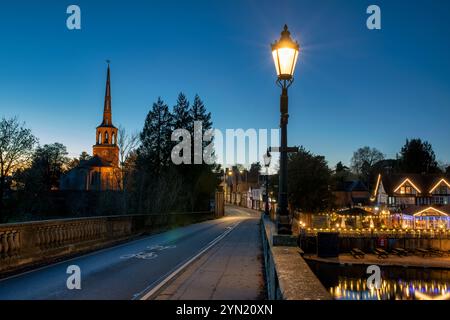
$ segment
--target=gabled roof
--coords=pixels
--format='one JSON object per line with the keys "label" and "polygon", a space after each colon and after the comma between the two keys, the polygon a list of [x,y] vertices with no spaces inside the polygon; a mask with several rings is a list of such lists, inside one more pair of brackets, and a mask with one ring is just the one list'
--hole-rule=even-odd
{"label": "gabled roof", "polygon": [[393,196],[400,185],[401,186],[407,180],[416,188],[420,190],[420,194],[428,195],[434,186],[435,186],[443,179],[448,182],[450,182],[450,176],[443,174],[392,174],[390,175],[381,175],[380,181],[383,185],[384,189],[388,195]]}
{"label": "gabled roof", "polygon": [[427,205],[429,206],[409,206],[402,210],[402,213],[405,214],[419,216],[449,216],[450,214],[450,205],[438,206],[431,206]]}

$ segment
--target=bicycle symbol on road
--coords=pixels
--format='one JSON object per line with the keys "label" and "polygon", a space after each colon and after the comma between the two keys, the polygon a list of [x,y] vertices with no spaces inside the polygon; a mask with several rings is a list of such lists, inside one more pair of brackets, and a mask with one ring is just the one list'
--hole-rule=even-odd
{"label": "bicycle symbol on road", "polygon": [[151,260],[156,258],[159,256],[154,252],[156,251],[160,252],[161,251],[169,249],[173,249],[177,247],[174,245],[169,245],[165,246],[161,245],[152,245],[154,246],[149,246],[146,248],[150,251],[144,251],[136,253],[123,255],[119,258],[124,259],[136,258],[138,259]]}
{"label": "bicycle symbol on road", "polygon": [[149,260],[154,259],[158,257],[158,255],[153,252],[138,252],[140,253],[132,254],[127,254],[120,257],[122,259],[136,258],[141,259]]}

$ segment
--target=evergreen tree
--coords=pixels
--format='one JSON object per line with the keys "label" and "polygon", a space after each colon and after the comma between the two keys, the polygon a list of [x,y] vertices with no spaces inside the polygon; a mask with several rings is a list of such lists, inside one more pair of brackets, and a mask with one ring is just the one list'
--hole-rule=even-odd
{"label": "evergreen tree", "polygon": [[429,142],[418,139],[413,139],[409,140],[407,139],[405,144],[402,148],[400,154],[400,165],[402,173],[435,173],[440,172],[432,146]]}
{"label": "evergreen tree", "polygon": [[133,202],[136,207],[135,211],[140,213],[159,212],[163,212],[161,204],[162,194],[163,190],[160,185],[170,185],[164,175],[170,165],[171,142],[171,134],[173,127],[172,116],[167,105],[159,96],[157,101],[153,104],[152,109],[148,112],[143,129],[140,135],[141,144],[137,151],[136,168],[133,172],[134,177],[131,179],[133,182],[134,198]]}
{"label": "evergreen tree", "polygon": [[212,128],[211,113],[207,111],[205,107],[203,102],[198,95],[195,95],[193,104],[192,105],[190,112],[191,113],[192,121],[202,121],[203,133],[207,130]]}
{"label": "evergreen tree", "polygon": [[[203,162],[200,164],[194,164],[189,171],[188,176],[190,195],[189,197],[191,206],[189,210],[203,209],[213,194],[218,183],[215,172],[216,165],[208,165]],[[203,102],[198,95],[195,95],[190,111],[192,124],[191,129],[193,140],[197,137],[203,137],[206,131],[212,128],[211,112],[208,112]],[[195,158],[200,159],[203,155],[198,153],[203,151],[205,147],[212,143],[211,141],[203,141],[201,150],[197,150],[192,145],[192,164]],[[195,128],[193,123],[196,121],[201,121],[201,127]]]}
{"label": "evergreen tree", "polygon": [[154,174],[158,174],[161,172],[162,168],[168,166],[170,162],[171,145],[171,133],[173,129],[173,125],[172,116],[167,105],[161,98],[158,98],[157,102],[154,103],[146,118],[143,130],[140,135],[141,145],[138,151],[138,163],[144,166]]}
{"label": "evergreen tree", "polygon": [[331,171],[328,166],[324,156],[315,155],[301,147],[298,153],[288,154],[288,180],[289,200],[295,209],[302,210],[306,212],[319,212],[331,207],[333,203],[333,197],[329,187],[331,180]]}
{"label": "evergreen tree", "polygon": [[[191,129],[193,140],[197,137],[203,137],[205,132],[210,129],[212,129],[211,113],[207,111],[205,106],[203,102],[198,95],[195,95],[193,104],[190,110],[192,124]],[[192,164],[195,158],[199,159],[203,154],[199,154],[207,145],[212,142],[207,141],[203,141],[202,146],[202,150],[195,150],[194,146],[193,144],[192,157]],[[201,122],[201,128],[197,126],[197,131],[193,123],[197,121]]]}
{"label": "evergreen tree", "polygon": [[177,102],[173,109],[173,123],[174,129],[186,129],[192,133],[191,127],[192,125],[192,117],[189,106],[189,102],[184,94],[181,92],[178,96]]}

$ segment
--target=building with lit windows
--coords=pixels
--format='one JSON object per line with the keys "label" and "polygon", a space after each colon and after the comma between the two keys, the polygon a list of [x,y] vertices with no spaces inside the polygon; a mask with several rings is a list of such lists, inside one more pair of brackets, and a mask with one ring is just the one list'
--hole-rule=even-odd
{"label": "building with lit windows", "polygon": [[390,224],[395,227],[411,227],[417,229],[450,229],[450,176],[442,174],[380,174],[377,179],[371,199],[373,205],[381,213],[389,217]]}

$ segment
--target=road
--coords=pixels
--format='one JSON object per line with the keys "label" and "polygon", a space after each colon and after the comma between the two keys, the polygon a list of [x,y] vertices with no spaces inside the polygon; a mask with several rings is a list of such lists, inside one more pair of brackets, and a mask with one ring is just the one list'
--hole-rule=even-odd
{"label": "road", "polygon": [[[0,300],[16,299],[23,300],[31,299],[35,300],[60,299],[64,300],[93,299],[123,300],[147,298],[150,292],[182,266],[200,254],[205,249],[221,242],[234,232],[236,227],[244,221],[250,219],[255,220],[256,214],[249,210],[227,207],[227,217],[222,218],[175,229],[159,234],[146,237],[120,245],[98,251],[82,256],[0,280]],[[68,278],[67,268],[72,265],[80,266],[81,274],[81,289],[68,290],[66,283]]]}

